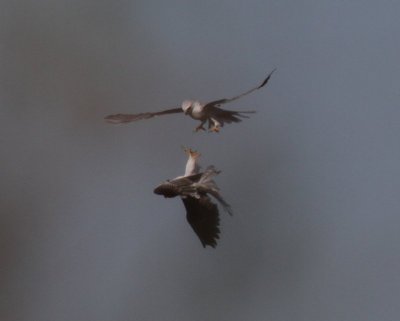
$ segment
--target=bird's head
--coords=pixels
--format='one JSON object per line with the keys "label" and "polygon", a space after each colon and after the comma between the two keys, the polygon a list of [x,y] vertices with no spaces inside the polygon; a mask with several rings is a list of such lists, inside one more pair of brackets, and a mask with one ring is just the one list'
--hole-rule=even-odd
{"label": "bird's head", "polygon": [[185,115],[189,114],[191,111],[193,107],[193,101],[191,100],[185,100],[184,102],[183,100],[181,107]]}
{"label": "bird's head", "polygon": [[167,198],[171,198],[175,197],[179,195],[179,192],[175,185],[172,184],[168,181],[166,181],[158,186],[154,189],[154,193],[158,195],[162,195]]}

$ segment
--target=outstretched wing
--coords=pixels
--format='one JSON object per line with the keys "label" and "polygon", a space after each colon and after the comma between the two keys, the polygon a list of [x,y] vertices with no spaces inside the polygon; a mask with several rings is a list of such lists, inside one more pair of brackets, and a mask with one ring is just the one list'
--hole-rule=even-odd
{"label": "outstretched wing", "polygon": [[147,119],[157,116],[165,115],[170,114],[179,113],[183,112],[182,108],[176,108],[172,109],[169,109],[164,111],[156,112],[150,112],[135,114],[119,114],[109,115],[104,118],[107,122],[115,124],[126,123],[140,120]]}
{"label": "outstretched wing", "polygon": [[221,99],[207,103],[204,107],[205,108],[215,107],[219,107],[220,105],[228,103],[241,98],[265,86],[268,82],[272,75],[275,71],[277,69],[273,69],[269,74],[263,81],[261,84],[243,93],[238,95],[231,98],[227,98]]}
{"label": "outstretched wing", "polygon": [[210,198],[206,195],[201,195],[200,198],[188,197],[182,198],[187,213],[186,217],[188,222],[201,241],[203,247],[210,246],[214,248],[216,247],[219,236],[220,231],[219,226],[220,219],[217,205],[211,202]]}

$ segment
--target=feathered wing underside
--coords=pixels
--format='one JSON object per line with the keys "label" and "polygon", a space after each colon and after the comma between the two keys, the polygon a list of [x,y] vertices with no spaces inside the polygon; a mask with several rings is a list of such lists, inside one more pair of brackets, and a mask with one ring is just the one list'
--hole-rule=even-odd
{"label": "feathered wing underside", "polygon": [[219,222],[220,222],[218,209],[216,204],[212,203],[209,197],[202,194],[200,198],[187,197],[183,197],[182,200],[186,209],[187,214],[186,217],[188,222],[202,243],[203,247],[210,246],[214,248],[216,247],[220,232],[219,226]]}
{"label": "feathered wing underside", "polygon": [[242,121],[241,117],[242,118],[248,118],[250,117],[245,114],[255,113],[255,111],[240,111],[225,110],[218,107],[213,106],[209,106],[207,110],[207,112],[210,118],[215,120],[219,122],[219,124],[221,127],[226,123],[230,124],[231,123],[237,123]]}
{"label": "feathered wing underside", "polygon": [[135,114],[117,114],[109,115],[104,118],[107,122],[114,124],[127,123],[145,119],[153,118],[153,117],[183,112],[182,108],[173,108],[175,109],[170,109],[158,112],[150,112]]}

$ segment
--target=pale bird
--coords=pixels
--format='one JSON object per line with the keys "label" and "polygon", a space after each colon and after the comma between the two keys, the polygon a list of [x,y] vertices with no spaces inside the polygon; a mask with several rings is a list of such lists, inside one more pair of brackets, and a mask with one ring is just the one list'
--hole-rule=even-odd
{"label": "pale bird", "polygon": [[223,105],[243,97],[265,86],[268,82],[271,76],[276,69],[274,69],[263,81],[261,84],[243,93],[231,98],[226,98],[213,101],[206,103],[202,103],[197,100],[184,100],[179,108],[168,109],[160,112],[147,112],[136,114],[119,114],[109,115],[105,117],[105,120],[110,123],[117,124],[126,123],[151,118],[157,116],[179,113],[184,113],[192,118],[201,122],[199,126],[196,127],[194,131],[205,130],[204,125],[208,120],[208,129],[212,132],[219,132],[225,123],[235,123],[239,122],[244,118],[248,118],[248,114],[255,113],[255,111],[239,111],[227,110],[220,108]]}
{"label": "pale bird", "polygon": [[220,173],[213,166],[209,166],[204,172],[196,172],[197,164],[197,157],[193,158],[192,153],[200,154],[189,149],[187,152],[189,155],[187,164],[192,163],[186,167],[185,176],[179,176],[171,180],[165,181],[154,189],[154,194],[162,195],[167,198],[172,198],[178,196],[182,199],[186,210],[186,217],[188,222],[202,243],[203,247],[210,246],[214,248],[217,244],[220,232],[219,225],[220,221],[218,207],[211,199],[209,195],[213,197],[219,202],[226,212],[232,215],[232,211],[230,206],[220,195],[218,186],[212,178]]}

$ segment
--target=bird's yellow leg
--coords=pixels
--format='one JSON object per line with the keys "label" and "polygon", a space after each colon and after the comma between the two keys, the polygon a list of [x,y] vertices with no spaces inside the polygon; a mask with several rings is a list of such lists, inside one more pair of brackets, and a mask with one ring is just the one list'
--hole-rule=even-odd
{"label": "bird's yellow leg", "polygon": [[209,131],[212,132],[218,133],[220,130],[222,126],[222,125],[218,120],[214,118],[210,118],[209,121]]}
{"label": "bird's yellow leg", "polygon": [[208,131],[212,132],[219,133],[221,128],[220,126],[214,126]]}
{"label": "bird's yellow leg", "polygon": [[205,131],[205,128],[203,126],[205,122],[201,122],[201,124],[194,129],[194,132],[197,132],[201,130]]}

